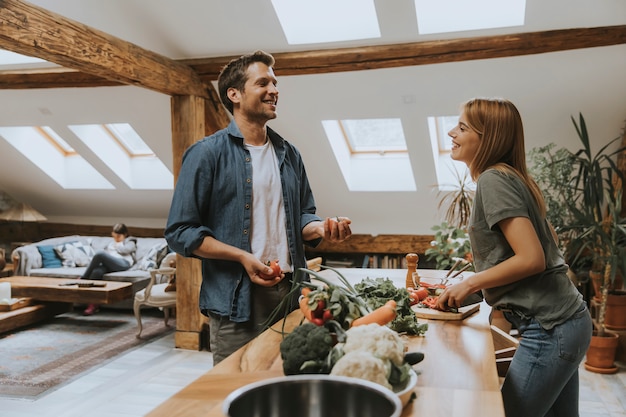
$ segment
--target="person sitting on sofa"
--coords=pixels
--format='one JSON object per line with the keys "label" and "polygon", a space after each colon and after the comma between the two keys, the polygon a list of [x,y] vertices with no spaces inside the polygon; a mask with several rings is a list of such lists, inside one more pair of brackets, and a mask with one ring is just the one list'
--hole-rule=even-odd
{"label": "person sitting on sofa", "polygon": [[[103,275],[109,272],[125,271],[132,267],[135,262],[135,254],[137,247],[137,240],[133,237],[129,237],[128,227],[122,223],[118,223],[113,226],[112,233],[113,241],[103,250],[96,252],[80,279],[87,279],[98,280],[102,279]],[[99,306],[95,304],[89,304],[84,311],[83,315],[92,315],[99,310]]]}

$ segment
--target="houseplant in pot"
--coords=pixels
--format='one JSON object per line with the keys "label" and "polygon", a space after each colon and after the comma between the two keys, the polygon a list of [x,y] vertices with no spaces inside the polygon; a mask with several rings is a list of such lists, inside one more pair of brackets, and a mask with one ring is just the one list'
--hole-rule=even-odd
{"label": "houseplant in pot", "polygon": [[[608,150],[621,138],[617,137],[607,143],[594,155],[591,150],[589,136],[583,116],[579,114],[579,120],[572,119],[582,146],[578,151],[572,154],[572,174],[570,184],[564,184],[574,190],[573,198],[567,201],[568,223],[563,225],[562,231],[566,236],[564,253],[572,269],[579,270],[585,267],[589,269],[589,275],[600,277],[597,290],[599,294],[594,334],[587,356],[586,368],[598,372],[609,373],[618,370],[613,364],[617,342],[615,333],[606,332],[607,303],[610,294],[619,294],[620,287],[616,288],[616,277],[622,276],[626,269],[626,220],[621,216],[622,200],[623,174],[614,160],[618,154],[625,151],[624,146],[612,151]],[[596,344],[602,344],[601,361],[594,363],[594,349]]]}

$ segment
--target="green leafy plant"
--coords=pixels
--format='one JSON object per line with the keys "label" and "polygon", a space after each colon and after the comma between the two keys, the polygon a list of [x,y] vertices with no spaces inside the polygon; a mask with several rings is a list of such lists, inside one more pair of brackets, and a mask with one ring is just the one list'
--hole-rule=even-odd
{"label": "green leafy plant", "polygon": [[564,148],[556,148],[556,143],[550,143],[544,146],[532,148],[528,153],[527,158],[529,172],[542,191],[544,196],[547,212],[547,217],[559,236],[561,243],[568,240],[563,226],[571,223],[572,215],[568,207],[569,203],[575,199],[575,189],[566,185],[571,182],[574,165],[574,155],[568,150]]}
{"label": "green leafy plant", "polygon": [[612,151],[608,150],[622,137],[617,137],[607,143],[594,154],[591,149],[589,135],[584,118],[580,113],[578,122],[572,117],[582,148],[573,154],[573,176],[568,186],[573,188],[576,197],[567,204],[572,215],[571,224],[563,227],[570,233],[566,253],[573,266],[587,265],[602,276],[600,287],[600,307],[598,317],[598,336],[604,333],[604,321],[608,294],[614,287],[615,278],[619,274],[623,276],[626,271],[626,222],[622,217],[623,174],[615,161],[616,155],[626,151],[626,146]]}
{"label": "green leafy plant", "polygon": [[626,148],[615,146],[619,136],[609,141],[594,153],[591,148],[591,143],[584,117],[580,113],[578,119],[571,118],[581,145],[579,150],[572,152],[564,148],[556,149],[554,144],[534,149],[529,153],[529,170],[542,190],[546,201],[548,218],[557,232],[567,263],[577,276],[583,277],[591,271],[598,274],[602,277],[600,285],[600,306],[598,316],[598,334],[603,335],[607,296],[612,289],[617,275],[626,273],[626,224],[622,214],[622,187],[623,175],[615,160]]}
{"label": "green leafy plant", "polygon": [[434,226],[430,229],[434,231],[434,239],[431,243],[431,247],[426,250],[425,253],[427,260],[436,262],[436,269],[450,269],[460,258],[464,263],[472,262],[471,247],[468,234],[465,230],[449,224],[445,221],[438,225]]}

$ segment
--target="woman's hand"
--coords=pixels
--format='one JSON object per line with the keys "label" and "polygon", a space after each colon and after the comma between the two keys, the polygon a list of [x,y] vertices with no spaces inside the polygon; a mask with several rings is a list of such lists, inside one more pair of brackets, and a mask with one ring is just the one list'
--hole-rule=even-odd
{"label": "woman's hand", "polygon": [[445,311],[451,308],[460,308],[462,303],[468,296],[474,292],[468,283],[468,281],[463,281],[459,283],[446,288],[439,296],[437,301],[437,305],[438,309]]}

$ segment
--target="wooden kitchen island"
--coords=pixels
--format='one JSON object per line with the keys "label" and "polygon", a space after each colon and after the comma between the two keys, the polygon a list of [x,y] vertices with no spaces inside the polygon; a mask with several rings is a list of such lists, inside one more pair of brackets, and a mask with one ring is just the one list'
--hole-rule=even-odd
{"label": "wooden kitchen island", "polygon": [[[429,327],[425,336],[407,337],[409,351],[419,351],[425,353],[425,359],[413,367],[419,374],[415,392],[417,397],[403,409],[403,417],[415,416],[444,417],[457,416],[504,417],[504,413],[495,361],[494,350],[488,316],[491,308],[483,302],[478,312],[463,320],[419,320],[428,323]],[[279,347],[282,338],[280,331],[283,327],[287,333],[301,322],[302,314],[296,311],[278,323],[167,400],[146,416],[151,417],[202,416],[223,417],[221,409],[224,398],[236,388],[258,380],[283,375]],[[404,286],[406,270],[349,268],[340,270],[349,281],[356,283],[367,277],[373,278],[384,277],[392,279],[397,286]],[[330,278],[335,273],[327,270],[322,274]]]}

